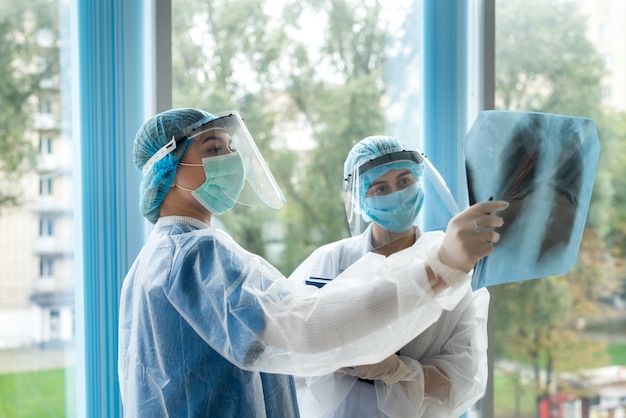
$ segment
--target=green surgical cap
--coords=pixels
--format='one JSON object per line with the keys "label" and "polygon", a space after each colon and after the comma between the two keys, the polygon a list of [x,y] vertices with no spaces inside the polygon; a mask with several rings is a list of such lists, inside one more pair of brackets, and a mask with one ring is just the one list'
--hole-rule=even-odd
{"label": "green surgical cap", "polygon": [[[209,120],[214,116],[202,110],[191,108],[180,108],[168,110],[158,114],[147,121],[138,131],[134,140],[133,157],[136,168],[140,171],[149,159],[151,157],[174,137],[178,140],[185,138],[185,128],[203,119]],[[178,163],[186,153],[190,141],[184,141],[177,144],[177,148],[160,160],[155,163],[150,171],[145,174],[140,186],[140,211],[145,218],[152,223],[156,222],[159,216],[159,208],[165,196],[171,187],[174,180]]]}

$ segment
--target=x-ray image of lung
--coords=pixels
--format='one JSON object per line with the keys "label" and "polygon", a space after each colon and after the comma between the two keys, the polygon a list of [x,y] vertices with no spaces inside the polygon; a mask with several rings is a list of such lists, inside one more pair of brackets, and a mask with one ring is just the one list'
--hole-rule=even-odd
{"label": "x-ray image of lung", "polygon": [[576,261],[589,206],[600,150],[599,140],[594,122],[590,119],[541,113],[506,111],[482,111],[463,141],[470,203],[489,200],[504,200],[510,203],[509,208],[500,214],[504,220],[504,226],[497,229],[502,237],[493,252],[476,265],[473,280],[474,288],[563,274],[567,272]]}

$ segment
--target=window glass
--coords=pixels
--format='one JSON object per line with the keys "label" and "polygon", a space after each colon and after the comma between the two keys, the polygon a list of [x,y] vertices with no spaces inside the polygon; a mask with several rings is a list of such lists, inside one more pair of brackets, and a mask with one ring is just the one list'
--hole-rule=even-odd
{"label": "window glass", "polygon": [[45,279],[54,277],[54,258],[45,256],[40,257],[40,271],[39,275],[40,279]]}
{"label": "window glass", "polygon": [[46,236],[53,236],[54,234],[54,221],[52,218],[48,217],[42,217],[40,219],[39,234],[41,237]]}
{"label": "window glass", "polygon": [[592,199],[577,262],[566,275],[494,287],[495,365],[495,417],[590,417],[625,416],[626,329],[625,290],[623,252],[626,244],[623,211],[626,188],[624,184],[626,125],[626,53],[623,46],[626,41],[626,32],[621,21],[626,12],[626,3],[614,1],[498,0],[496,4],[496,108],[504,110],[535,111],[593,118],[599,134],[601,150]]}
{"label": "window glass", "polygon": [[235,8],[230,1],[173,0],[172,33],[173,107],[199,107],[214,113],[232,108],[239,111],[287,198],[288,204],[281,212],[258,207],[242,209],[238,207],[213,221],[223,225],[246,248],[265,257],[287,275],[315,248],[325,243],[349,236],[342,196],[343,162],[351,146],[365,136],[384,133],[397,136],[410,145],[417,147],[421,145],[421,41],[420,37],[421,1],[397,0],[388,2],[261,0],[238,2]]}
{"label": "window glass", "polygon": [[59,30],[60,13],[69,13],[68,8],[61,7],[58,0],[34,0],[26,2],[4,2],[0,8],[0,103],[4,104],[0,117],[0,244],[0,264],[4,267],[0,280],[0,416],[8,418],[23,417],[71,417],[75,402],[74,373],[74,288],[72,199],[72,159],[65,153],[55,153],[56,150],[69,150],[70,136],[60,128],[71,124],[60,119],[70,111],[61,107],[61,97],[69,95],[64,79],[70,77],[69,68],[60,69],[60,52],[69,46],[67,39],[62,39]]}
{"label": "window glass", "polygon": [[422,148],[422,1],[286,1],[256,0],[234,3],[230,1],[173,0],[172,29],[173,107],[198,107],[214,113],[229,109],[239,110],[287,198],[287,206],[279,212],[259,207],[236,208],[212,220],[213,225],[227,229],[243,247],[266,258],[287,275],[318,246],[350,236],[342,196],[343,163],[351,146],[364,137],[377,134],[391,134],[410,146]]}
{"label": "window glass", "polygon": [[42,135],[40,138],[39,149],[39,153],[43,155],[52,154],[53,138],[50,138],[52,137],[46,135]]}
{"label": "window glass", "polygon": [[49,175],[45,175],[40,178],[39,183],[39,192],[40,196],[51,196],[53,195],[53,191],[54,177],[53,177]]}

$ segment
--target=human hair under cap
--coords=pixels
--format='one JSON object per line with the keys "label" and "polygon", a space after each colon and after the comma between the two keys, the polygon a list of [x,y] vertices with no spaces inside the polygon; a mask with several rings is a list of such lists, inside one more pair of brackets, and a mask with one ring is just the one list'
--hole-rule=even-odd
{"label": "human hair under cap", "polygon": [[[185,128],[203,119],[210,120],[214,115],[199,109],[189,108],[179,108],[165,111],[156,115],[144,123],[137,133],[134,140],[133,156],[136,167],[140,172],[148,160],[160,149],[169,142],[172,138],[181,139],[185,136]],[[152,168],[145,175],[140,186],[140,211],[145,218],[152,223],[156,222],[159,216],[159,207],[173,183],[179,161],[183,158],[188,148],[190,141],[185,141],[177,145],[176,149],[154,164]]]}

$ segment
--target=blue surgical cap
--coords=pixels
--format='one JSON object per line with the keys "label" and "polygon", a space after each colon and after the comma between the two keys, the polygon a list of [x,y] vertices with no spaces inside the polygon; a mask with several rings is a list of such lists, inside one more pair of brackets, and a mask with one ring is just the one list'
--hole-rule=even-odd
{"label": "blue surgical cap", "polygon": [[[347,189],[350,182],[350,177],[356,173],[356,169],[366,163],[384,155],[409,150],[406,146],[393,137],[389,136],[381,136],[379,135],[366,137],[357,143],[350,151],[344,163],[344,187]],[[360,212],[364,206],[364,200],[367,193],[367,190],[372,182],[383,175],[389,170],[406,168],[411,170],[416,180],[420,180],[423,170],[423,166],[412,160],[400,160],[375,167],[360,175],[358,179],[359,182],[358,189],[359,198],[358,205],[355,209]]]}
{"label": "blue surgical cap", "polygon": [[[203,119],[208,120],[215,116],[202,110],[191,108],[180,108],[161,112],[144,123],[135,136],[133,153],[134,163],[137,169],[141,170],[148,160],[174,137],[178,140],[186,137],[185,128]],[[145,218],[152,223],[156,222],[159,216],[159,208],[166,194],[171,187],[174,180],[178,163],[184,156],[191,141],[184,141],[177,144],[176,149],[154,164],[151,170],[146,173],[140,185],[140,211]]]}
{"label": "blue surgical cap", "polygon": [[387,136],[369,136],[358,142],[350,151],[344,163],[344,179],[348,179],[349,175],[352,174],[355,169],[365,163],[378,157],[391,153],[406,150],[406,147],[393,137]]}

